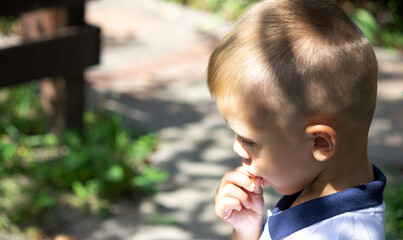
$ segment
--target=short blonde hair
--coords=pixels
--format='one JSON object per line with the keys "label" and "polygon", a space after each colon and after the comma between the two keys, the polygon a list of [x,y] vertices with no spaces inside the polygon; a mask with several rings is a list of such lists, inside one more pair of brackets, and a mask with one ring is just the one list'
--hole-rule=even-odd
{"label": "short blonde hair", "polygon": [[260,3],[253,7],[242,16],[231,32],[222,39],[211,55],[208,67],[208,86],[211,93],[216,99],[223,98],[236,94],[264,105],[269,109],[276,112],[281,112],[282,118],[291,118],[296,115],[303,116],[319,115],[324,114],[335,116],[341,115],[365,125],[369,128],[374,112],[376,101],[377,77],[378,65],[372,46],[359,29],[335,2],[324,0],[274,0]]}

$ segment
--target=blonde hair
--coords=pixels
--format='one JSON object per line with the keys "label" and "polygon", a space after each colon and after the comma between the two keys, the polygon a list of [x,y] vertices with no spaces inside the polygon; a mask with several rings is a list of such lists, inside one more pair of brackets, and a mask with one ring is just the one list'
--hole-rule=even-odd
{"label": "blonde hair", "polygon": [[245,97],[245,101],[252,101],[257,102],[267,110],[275,112],[285,121],[295,116],[308,116],[325,114],[335,116],[342,115],[369,127],[372,119],[376,101],[377,75],[377,61],[372,46],[358,28],[338,5],[332,1],[322,0],[276,0],[263,2],[253,7],[241,17],[231,32],[222,39],[211,55],[208,67],[208,86],[211,93],[217,100],[226,98],[235,94]]}

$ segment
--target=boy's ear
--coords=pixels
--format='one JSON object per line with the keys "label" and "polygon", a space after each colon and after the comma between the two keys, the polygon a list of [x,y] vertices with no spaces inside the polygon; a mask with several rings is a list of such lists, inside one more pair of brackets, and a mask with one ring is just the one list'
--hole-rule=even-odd
{"label": "boy's ear", "polygon": [[326,125],[311,125],[306,128],[306,134],[311,138],[312,148],[312,153],[314,157],[317,161],[325,161],[330,158],[336,153],[337,141],[337,135],[333,128]]}

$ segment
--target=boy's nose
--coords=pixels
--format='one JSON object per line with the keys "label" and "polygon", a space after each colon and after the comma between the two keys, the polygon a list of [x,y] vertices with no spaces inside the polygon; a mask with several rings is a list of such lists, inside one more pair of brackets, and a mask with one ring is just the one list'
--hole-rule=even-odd
{"label": "boy's nose", "polygon": [[239,141],[240,140],[236,139],[233,146],[233,151],[238,154],[241,158],[246,159],[251,159],[250,154],[248,152]]}

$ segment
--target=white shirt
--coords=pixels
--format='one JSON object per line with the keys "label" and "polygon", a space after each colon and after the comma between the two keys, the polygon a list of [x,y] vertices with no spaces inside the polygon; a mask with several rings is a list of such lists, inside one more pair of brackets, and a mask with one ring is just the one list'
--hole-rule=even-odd
{"label": "white shirt", "polygon": [[385,204],[383,201],[383,190],[387,181],[383,174],[377,167],[373,166],[375,181],[352,188],[330,195],[303,203],[292,208],[289,208],[301,192],[288,196],[284,196],[278,203],[272,214],[268,211],[269,218],[264,227],[260,240],[277,240],[281,239],[290,240],[299,240],[303,239],[316,240],[348,240],[352,239],[367,240],[385,240]]}
{"label": "white shirt", "polygon": [[[300,240],[304,239],[315,240],[323,240],[327,239],[336,240],[349,240],[354,239],[377,240],[381,240],[385,239],[385,202],[375,207],[344,213],[317,223],[297,231],[282,239],[289,240]],[[266,224],[264,231],[260,239],[271,240],[268,229],[268,224]]]}

